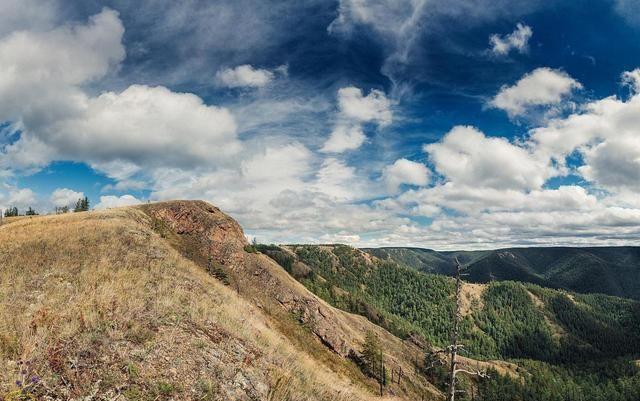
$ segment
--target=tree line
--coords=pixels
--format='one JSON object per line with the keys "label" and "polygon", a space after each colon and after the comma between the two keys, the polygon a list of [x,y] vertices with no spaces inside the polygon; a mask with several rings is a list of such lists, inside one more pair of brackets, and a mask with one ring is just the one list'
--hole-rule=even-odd
{"label": "tree line", "polygon": [[[16,206],[10,206],[4,210],[3,217],[15,217],[23,215],[26,216],[34,216],[39,214],[35,209],[30,206],[25,211],[22,215],[20,211]],[[73,212],[82,212],[90,210],[90,202],[87,196],[78,199],[75,206],[72,210]],[[60,207],[56,207],[54,210],[55,214],[62,214],[70,212],[71,210],[68,206],[64,206]]]}

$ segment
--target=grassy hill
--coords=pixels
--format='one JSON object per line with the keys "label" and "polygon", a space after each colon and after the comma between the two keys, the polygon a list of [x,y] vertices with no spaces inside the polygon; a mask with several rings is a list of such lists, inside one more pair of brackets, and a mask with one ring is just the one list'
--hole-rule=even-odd
{"label": "grassy hill", "polygon": [[62,399],[85,400],[379,400],[377,382],[364,374],[355,361],[368,331],[378,336],[390,367],[403,368],[405,380],[388,385],[385,394],[394,394],[394,399],[442,399],[441,393],[419,373],[421,349],[412,342],[399,339],[364,318],[335,309],[304,288],[271,259],[250,249],[238,224],[211,205],[201,202],[169,202],[103,211],[17,219],[0,226],[0,400]]}
{"label": "grassy hill", "polygon": [[458,257],[460,261],[468,266],[468,281],[484,283],[494,280],[513,280],[537,284],[547,287],[560,288],[583,293],[599,293],[640,300],[640,247],[594,247],[588,248],[552,247],[550,248],[513,248],[488,251],[470,251],[440,252],[427,249],[413,248],[372,248],[365,251],[382,259],[394,261],[404,266],[430,273],[451,274],[454,257]]}
{"label": "grassy hill", "polygon": [[[517,364],[520,380],[514,380],[508,375],[481,385],[482,399],[515,399],[552,400],[551,394],[562,394],[570,388],[576,395],[576,400],[607,400],[621,394],[620,400],[634,400],[640,398],[640,376],[635,361],[640,353],[640,303],[603,295],[573,294],[526,283],[496,281],[488,285],[468,284],[463,287],[463,311],[462,338],[470,357],[486,360],[505,360]],[[426,274],[342,245],[328,246],[292,245],[283,247],[261,246],[260,250],[273,258],[309,289],[337,307],[362,315],[403,338],[420,336],[438,348],[448,343],[453,305],[453,280],[442,275]],[[554,378],[540,381],[539,377]]]}

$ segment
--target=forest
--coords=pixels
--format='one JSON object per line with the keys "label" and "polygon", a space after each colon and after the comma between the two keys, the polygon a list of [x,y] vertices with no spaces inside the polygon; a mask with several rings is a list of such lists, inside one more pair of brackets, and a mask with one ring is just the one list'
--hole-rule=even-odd
{"label": "forest", "polygon": [[[467,393],[463,396],[483,400],[630,400],[640,400],[640,372],[635,361],[640,358],[640,304],[636,301],[596,294],[576,294],[527,283],[508,281],[495,281],[488,284],[480,299],[475,301],[462,321],[461,330],[467,356],[483,360],[503,360],[517,363],[521,375],[518,379],[489,372],[491,379],[477,381]],[[403,338],[417,334],[436,347],[448,344],[452,321],[454,281],[446,276],[421,272],[389,261],[368,257],[360,251],[347,246],[289,246],[285,249],[275,246],[259,245],[258,249],[272,258],[309,289],[336,307],[363,316]],[[442,372],[424,372],[434,379],[442,376]]]}

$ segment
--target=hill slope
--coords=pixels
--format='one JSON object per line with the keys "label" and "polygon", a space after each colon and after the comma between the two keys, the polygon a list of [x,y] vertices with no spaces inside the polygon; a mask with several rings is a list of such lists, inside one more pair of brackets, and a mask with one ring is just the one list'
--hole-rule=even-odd
{"label": "hill slope", "polygon": [[382,259],[392,260],[404,266],[411,267],[427,273],[450,274],[456,256],[468,266],[468,280],[481,283],[497,280],[514,280],[532,283],[554,288],[561,288],[583,293],[599,293],[640,300],[640,247],[594,247],[588,248],[554,247],[550,248],[512,248],[489,251],[468,251],[440,252],[427,249],[413,248],[369,248],[363,250]]}
{"label": "hill slope", "polygon": [[[486,367],[499,369],[504,366],[494,359],[510,361],[519,367],[507,369],[520,376],[520,380],[510,380],[508,375],[481,383],[481,400],[516,400],[520,399],[555,400],[551,395],[572,392],[577,400],[608,400],[616,397],[621,400],[636,400],[640,395],[640,373],[635,362],[640,354],[640,303],[610,296],[572,294],[530,284],[505,281],[488,284],[466,284],[463,288],[463,313],[465,317],[461,329],[462,342],[470,356],[491,361]],[[447,345],[451,324],[450,318],[453,308],[453,279],[440,275],[427,274],[383,260],[344,245],[289,245],[284,247],[260,246],[261,250],[279,263],[308,288],[335,306],[360,314],[404,338],[419,335],[436,346]],[[432,378],[437,381],[439,376],[435,374]]]}
{"label": "hill slope", "polygon": [[0,227],[0,392],[6,399],[147,400],[178,399],[216,400],[221,399],[256,400],[360,400],[377,399],[377,383],[363,375],[351,358],[360,352],[366,331],[375,332],[384,346],[389,366],[403,367],[406,379],[387,388],[398,399],[441,399],[439,391],[417,373],[414,360],[422,351],[413,343],[401,340],[363,318],[335,309],[305,289],[267,256],[244,251],[247,242],[237,223],[212,206],[202,202],[170,202],[104,211],[18,219]]}

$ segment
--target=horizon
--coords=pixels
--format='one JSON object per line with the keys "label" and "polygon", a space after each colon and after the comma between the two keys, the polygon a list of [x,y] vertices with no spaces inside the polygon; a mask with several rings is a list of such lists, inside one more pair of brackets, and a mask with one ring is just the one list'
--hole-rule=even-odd
{"label": "horizon", "polygon": [[88,196],[92,208],[100,209],[181,198],[206,200],[237,220],[248,235],[262,243],[343,243],[360,248],[408,247],[443,251],[543,247],[589,247],[634,246],[640,238],[640,8],[630,0],[478,1],[403,0],[362,2],[357,0],[259,2],[243,0],[229,4],[219,1],[168,2],[82,1],[0,0],[0,210],[31,207],[44,214]]}

